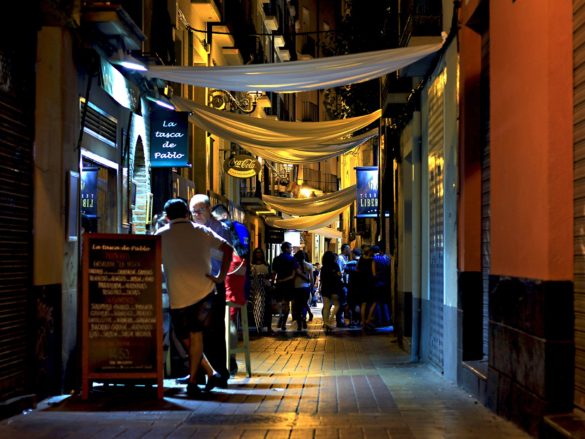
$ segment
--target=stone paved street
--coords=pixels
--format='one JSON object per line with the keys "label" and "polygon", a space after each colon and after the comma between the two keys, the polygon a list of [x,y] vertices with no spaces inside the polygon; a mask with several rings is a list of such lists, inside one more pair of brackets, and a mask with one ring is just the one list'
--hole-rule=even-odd
{"label": "stone paved street", "polygon": [[95,390],[88,401],[83,402],[77,396],[53,398],[43,402],[33,411],[0,422],[0,437],[29,439],[88,438],[100,439],[119,438],[267,438],[359,439],[364,438],[419,439],[448,438],[456,439],[489,438],[521,439],[529,437],[513,424],[495,415],[428,366],[409,363],[409,357],[400,350],[392,333],[382,330],[369,334],[353,329],[342,329],[326,336],[321,329],[321,320],[317,317],[303,335],[290,330],[272,337],[251,337],[252,378],[245,378],[243,354],[238,354],[239,373],[230,383],[229,389],[216,391],[203,400],[188,400],[182,388],[171,380],[165,380],[165,400],[158,401],[149,393],[135,387],[130,390]]}

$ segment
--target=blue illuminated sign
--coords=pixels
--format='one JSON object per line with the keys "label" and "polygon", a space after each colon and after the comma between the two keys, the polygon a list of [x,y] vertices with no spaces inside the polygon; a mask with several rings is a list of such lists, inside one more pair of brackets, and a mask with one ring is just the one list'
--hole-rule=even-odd
{"label": "blue illuminated sign", "polygon": [[357,191],[357,218],[374,218],[378,216],[378,167],[369,166],[367,167],[356,167]]}
{"label": "blue illuminated sign", "polygon": [[162,110],[152,111],[150,118],[151,123],[150,130],[151,167],[185,167],[189,166],[188,159],[188,112],[181,112]]}

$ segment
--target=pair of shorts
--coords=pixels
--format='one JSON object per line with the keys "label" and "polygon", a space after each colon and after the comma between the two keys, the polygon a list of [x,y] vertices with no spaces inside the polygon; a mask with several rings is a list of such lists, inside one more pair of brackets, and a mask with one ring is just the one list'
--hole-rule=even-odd
{"label": "pair of shorts", "polygon": [[212,318],[211,319],[212,302],[215,292],[212,292],[198,302],[192,305],[183,308],[171,309],[171,319],[176,336],[181,340],[188,339],[191,333],[201,332],[210,327]]}

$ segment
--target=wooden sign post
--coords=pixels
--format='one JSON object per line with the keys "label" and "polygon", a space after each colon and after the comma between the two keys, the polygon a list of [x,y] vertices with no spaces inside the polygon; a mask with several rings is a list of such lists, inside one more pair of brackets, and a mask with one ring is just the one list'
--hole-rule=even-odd
{"label": "wooden sign post", "polygon": [[162,319],[161,252],[160,239],[156,236],[111,234],[85,234],[83,244],[82,344],[82,399],[88,399],[91,382],[97,380],[156,380],[159,400],[163,397],[163,363],[162,344],[163,340]]}

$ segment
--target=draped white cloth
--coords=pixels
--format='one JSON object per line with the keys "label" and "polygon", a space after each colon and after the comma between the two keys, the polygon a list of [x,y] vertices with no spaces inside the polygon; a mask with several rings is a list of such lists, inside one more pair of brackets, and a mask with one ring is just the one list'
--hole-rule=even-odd
{"label": "draped white cloth", "polygon": [[347,208],[345,206],[334,211],[325,213],[318,215],[313,215],[297,217],[282,219],[278,217],[267,217],[265,221],[269,226],[284,229],[307,230],[312,230],[327,226],[337,219],[337,217]]}
{"label": "draped white cloth", "polygon": [[348,138],[346,142],[310,145],[300,148],[290,148],[285,149],[272,147],[262,147],[244,143],[239,144],[244,148],[253,154],[273,162],[292,164],[301,164],[309,162],[317,162],[331,158],[350,151],[370,139],[378,135],[378,129],[373,129],[363,134],[358,136]]}
{"label": "draped white cloth", "polygon": [[319,215],[343,208],[353,202],[356,196],[356,186],[354,185],[339,191],[325,194],[317,197],[309,198],[288,198],[266,195],[262,195],[262,200],[270,207],[278,211],[291,215],[303,216],[304,215]]}
{"label": "draped white cloth", "polygon": [[180,111],[187,111],[191,112],[190,119],[199,127],[227,140],[237,143],[244,147],[245,145],[269,148],[290,149],[311,147],[318,149],[315,145],[327,143],[341,142],[345,137],[379,119],[382,110],[377,110],[370,114],[351,118],[319,122],[306,122],[280,121],[271,119],[255,118],[244,115],[219,110],[178,97],[173,99],[173,103]]}
{"label": "draped white cloth", "polygon": [[298,92],[329,88],[361,82],[381,77],[415,62],[441,49],[441,43],[416,46],[306,60],[281,63],[236,66],[194,67],[166,66],[150,66],[144,76],[185,84],[232,91],[255,91]]}

